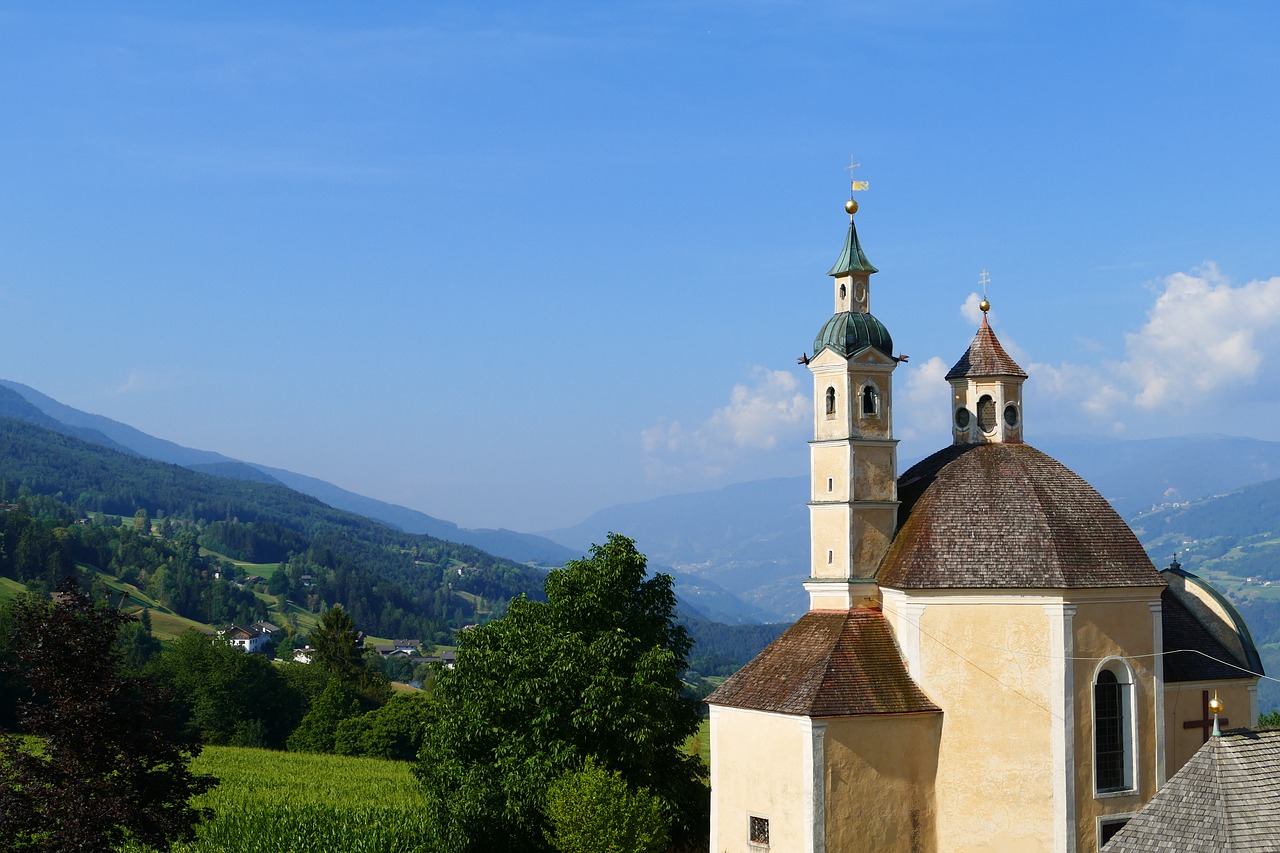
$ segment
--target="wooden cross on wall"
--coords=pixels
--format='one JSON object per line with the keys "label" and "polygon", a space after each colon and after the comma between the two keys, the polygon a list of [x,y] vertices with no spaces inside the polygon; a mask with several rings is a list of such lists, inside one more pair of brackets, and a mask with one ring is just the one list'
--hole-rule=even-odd
{"label": "wooden cross on wall", "polygon": [[[1208,742],[1213,725],[1213,719],[1209,709],[1209,699],[1208,690],[1202,690],[1202,711],[1204,719],[1195,721],[1186,721],[1182,724],[1184,729],[1202,728],[1203,742]],[[1229,724],[1229,719],[1220,715],[1218,721],[1221,727]]]}

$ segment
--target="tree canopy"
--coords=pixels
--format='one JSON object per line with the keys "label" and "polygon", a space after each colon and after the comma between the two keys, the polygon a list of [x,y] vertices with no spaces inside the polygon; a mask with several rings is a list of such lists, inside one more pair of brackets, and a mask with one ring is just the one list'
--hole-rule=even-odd
{"label": "tree canopy", "polygon": [[26,690],[29,698],[19,703],[18,720],[31,740],[8,734],[0,736],[0,835],[13,851],[111,850],[130,839],[162,849],[192,837],[201,813],[189,800],[215,783],[214,779],[192,775],[187,764],[200,747],[184,739],[168,691],[146,680],[122,675],[117,639],[120,626],[133,619],[108,607],[96,606],[69,577],[51,602],[28,596],[13,607],[11,674]]}
{"label": "tree canopy", "polygon": [[675,599],[669,575],[647,577],[646,562],[631,540],[612,533],[604,545],[593,546],[590,556],[547,575],[545,603],[516,598],[505,617],[460,635],[456,669],[442,673],[436,686],[440,715],[427,731],[416,772],[427,790],[427,804],[439,833],[431,849],[466,851],[492,850],[547,851],[547,792],[559,778],[582,769],[588,759],[607,772],[616,772],[631,790],[646,789],[665,804],[676,840],[702,830],[706,791],[700,762],[682,749],[700,721],[697,705],[682,694],[681,676],[690,647],[689,636],[674,620]]}

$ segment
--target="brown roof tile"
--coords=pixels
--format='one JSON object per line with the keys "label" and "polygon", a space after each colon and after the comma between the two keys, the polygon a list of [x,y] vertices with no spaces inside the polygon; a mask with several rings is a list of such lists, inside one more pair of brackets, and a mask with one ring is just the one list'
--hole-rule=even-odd
{"label": "brown roof tile", "polygon": [[941,710],[922,693],[908,674],[891,631],[880,611],[862,608],[846,611],[810,611],[743,668],[723,683],[707,700],[708,704],[817,717],[933,712]]}
{"label": "brown roof tile", "polygon": [[1025,378],[1027,375],[1004,350],[990,327],[984,314],[981,325],[967,351],[945,376],[947,380],[964,377],[991,376],[1013,376]]}
{"label": "brown roof tile", "polygon": [[900,589],[1038,588],[1061,589],[1165,585],[1135,535],[1101,495],[1065,466],[1027,444],[956,445],[937,452],[906,471],[899,480],[899,529],[876,575],[880,585]]}
{"label": "brown roof tile", "polygon": [[1280,851],[1280,786],[1275,782],[1280,775],[1280,730],[1236,730],[1211,738],[1103,848],[1104,853],[1227,853],[1234,851]]}

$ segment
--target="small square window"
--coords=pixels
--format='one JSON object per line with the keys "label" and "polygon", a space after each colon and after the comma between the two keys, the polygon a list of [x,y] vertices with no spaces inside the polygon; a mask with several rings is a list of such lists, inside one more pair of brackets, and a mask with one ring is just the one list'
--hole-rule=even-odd
{"label": "small square window", "polygon": [[751,844],[765,846],[769,846],[769,819],[752,815],[749,819],[749,840]]}
{"label": "small square window", "polygon": [[1100,848],[1111,840],[1128,822],[1128,817],[1117,820],[1104,820],[1100,822],[1098,842]]}

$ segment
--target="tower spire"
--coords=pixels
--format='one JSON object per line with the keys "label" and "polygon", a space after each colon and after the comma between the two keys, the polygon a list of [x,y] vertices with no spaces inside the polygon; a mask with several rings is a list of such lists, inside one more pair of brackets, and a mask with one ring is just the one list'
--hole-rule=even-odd
{"label": "tower spire", "polygon": [[867,187],[865,181],[850,181],[851,197],[844,207],[850,219],[842,253],[828,274],[835,278],[835,312],[818,333],[808,367],[814,378],[814,438],[811,442],[811,572],[807,587],[811,609],[848,609],[860,606],[878,606],[879,590],[873,577],[894,533],[897,518],[896,445],[892,431],[892,372],[897,365],[888,331],[869,311],[869,276],[878,271],[867,260],[860,245],[853,219],[858,207],[851,193]]}

